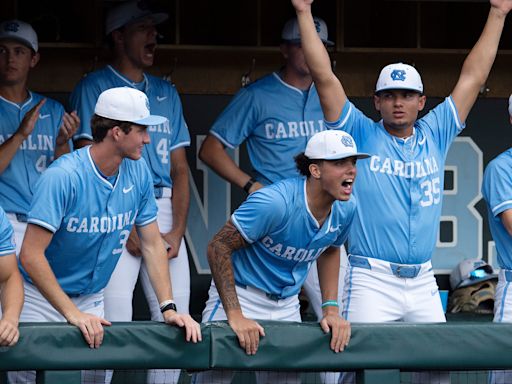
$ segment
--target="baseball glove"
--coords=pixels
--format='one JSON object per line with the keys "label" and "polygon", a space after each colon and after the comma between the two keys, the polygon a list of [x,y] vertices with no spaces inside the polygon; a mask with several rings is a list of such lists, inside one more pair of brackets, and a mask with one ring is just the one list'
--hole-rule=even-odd
{"label": "baseball glove", "polygon": [[457,289],[453,292],[449,301],[449,312],[454,313],[462,312],[483,313],[488,314],[493,313],[495,292],[496,290],[496,280],[488,280],[472,285]]}

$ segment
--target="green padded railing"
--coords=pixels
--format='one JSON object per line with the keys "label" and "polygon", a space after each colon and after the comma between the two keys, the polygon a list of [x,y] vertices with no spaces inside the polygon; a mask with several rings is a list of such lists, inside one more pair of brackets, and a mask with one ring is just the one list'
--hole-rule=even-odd
{"label": "green padded railing", "polygon": [[248,357],[239,346],[235,335],[225,322],[202,324],[203,343],[194,344],[185,342],[182,329],[155,322],[134,322],[129,323],[115,323],[110,327],[106,327],[103,345],[98,349],[88,349],[77,327],[61,323],[26,323],[20,325],[21,338],[14,348],[0,348],[0,371],[33,369],[41,371],[62,371],[111,368],[116,369],[179,368],[192,370],[205,369],[268,370],[276,369],[298,371],[355,370],[367,372],[366,383],[378,382],[379,372],[387,377],[399,377],[398,370],[468,370],[512,368],[512,324],[499,324],[484,322],[453,322],[441,324],[353,324],[351,343],[344,353],[335,354],[328,348],[330,335],[324,334],[317,323],[261,322],[267,335],[261,340],[258,354]]}

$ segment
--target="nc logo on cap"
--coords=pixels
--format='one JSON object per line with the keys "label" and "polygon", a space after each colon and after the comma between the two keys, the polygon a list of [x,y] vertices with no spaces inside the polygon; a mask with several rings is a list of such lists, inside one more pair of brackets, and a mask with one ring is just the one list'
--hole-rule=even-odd
{"label": "nc logo on cap", "polygon": [[18,32],[20,27],[20,24],[16,22],[9,22],[11,23],[6,23],[4,27],[4,30],[10,32]]}
{"label": "nc logo on cap", "polygon": [[392,71],[390,75],[391,79],[395,81],[405,81],[406,79],[406,73],[404,70],[400,70],[396,69]]}
{"label": "nc logo on cap", "polygon": [[341,139],[342,144],[343,144],[347,147],[354,147],[354,143],[351,137],[345,136],[344,135]]}

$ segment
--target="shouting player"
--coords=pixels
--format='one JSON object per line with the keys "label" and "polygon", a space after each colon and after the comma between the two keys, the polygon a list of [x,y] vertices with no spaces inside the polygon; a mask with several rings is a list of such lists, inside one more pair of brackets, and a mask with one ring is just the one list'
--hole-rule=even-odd
{"label": "shouting player", "polygon": [[[131,0],[113,7],[107,15],[105,30],[113,56],[112,62],[105,67],[86,76],[77,86],[71,95],[70,102],[83,121],[75,138],[79,147],[91,143],[92,138],[91,128],[89,123],[98,94],[109,88],[125,86],[140,90],[147,95],[152,112],[168,118],[163,124],[149,126],[147,131],[152,141],[144,147],[143,156],[150,168],[158,207],[158,224],[165,242],[170,250],[168,271],[170,270],[174,296],[178,311],[185,314],[189,314],[190,276],[188,257],[183,237],[185,232],[189,201],[189,191],[188,168],[185,149],[190,143],[189,132],[183,116],[181,103],[176,89],[167,81],[144,72],[153,65],[158,33],[155,27],[167,19],[169,15],[151,10],[146,1]],[[105,317],[112,321],[131,321],[133,292],[139,273],[153,321],[162,321],[159,304],[149,280],[147,267],[141,257],[140,243],[136,232],[132,231],[117,267],[105,291]],[[179,377],[179,371],[149,370],[148,382],[176,383]]]}
{"label": "shouting player", "polygon": [[[249,356],[257,352],[260,337],[265,336],[264,329],[256,320],[301,321],[298,294],[312,264],[316,259],[322,294],[322,305],[323,314],[320,324],[325,333],[332,332],[330,347],[335,352],[341,352],[348,344],[350,336],[350,325],[340,317],[337,298],[340,248],[345,241],[354,216],[356,203],[351,194],[356,175],[356,159],[369,156],[357,152],[357,146],[349,134],[339,131],[323,131],[316,134],[309,140],[304,153],[296,157],[297,168],[303,177],[290,178],[277,182],[250,195],[233,214],[231,218],[209,243],[208,258],[213,278],[203,316],[203,321],[227,320],[238,338],[240,345]],[[300,381],[298,373],[257,372],[258,382],[293,383]],[[232,372],[209,371],[196,376],[196,382],[230,382]]]}
{"label": "shouting player", "polygon": [[[386,65],[381,72],[375,89],[374,104],[383,119],[377,123],[363,114],[348,100],[340,81],[332,71],[328,55],[322,43],[317,36],[311,12],[311,0],[292,0],[298,16],[304,52],[319,94],[328,128],[343,130],[351,134],[362,150],[372,153],[372,158],[358,169],[363,179],[355,188],[354,193],[359,202],[354,223],[349,236],[349,257],[350,269],[345,286],[344,314],[350,322],[380,322],[400,320],[414,322],[444,322],[445,318],[431,264],[431,258],[436,243],[444,180],[444,163],[450,145],[463,128],[467,116],[487,78],[495,58],[506,16],[512,6],[512,0],[492,0],[488,19],[480,38],[465,60],[458,80],[450,96],[421,119],[417,120],[418,114],[425,107],[422,79],[414,67],[400,63]],[[449,381],[448,374],[441,374],[441,378],[431,375],[432,380]]]}
{"label": "shouting player", "polygon": [[[299,174],[293,163],[293,157],[304,151],[308,139],[318,132],[324,130],[323,116],[316,88],[304,58],[297,20],[295,18],[288,21],[282,29],[280,50],[286,63],[280,70],[268,75],[241,89],[214,123],[199,152],[200,159],[227,181],[243,189],[249,194],[264,186]],[[315,266],[305,282],[304,288],[312,308],[319,321],[323,316],[321,306],[321,296],[317,272]],[[227,154],[225,148],[234,148],[246,141],[254,177],[242,170]],[[322,19],[315,17],[315,26],[322,43],[329,46],[333,44],[328,38],[327,25]],[[342,246],[342,264],[346,267],[346,253]]]}

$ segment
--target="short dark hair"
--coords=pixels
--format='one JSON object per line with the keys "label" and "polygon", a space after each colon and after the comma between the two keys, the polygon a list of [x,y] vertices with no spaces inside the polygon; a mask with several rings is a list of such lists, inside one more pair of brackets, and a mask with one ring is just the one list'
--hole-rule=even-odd
{"label": "short dark hair", "polygon": [[325,160],[321,159],[311,159],[307,157],[304,153],[300,153],[293,159],[295,159],[296,167],[300,174],[309,178],[311,175],[311,171],[310,173],[309,166],[312,164],[320,164]]}
{"label": "short dark hair", "polygon": [[101,142],[105,138],[108,131],[109,130],[118,125],[124,133],[127,134],[130,132],[134,123],[130,122],[115,120],[99,116],[94,114],[91,120],[91,128],[93,139],[95,143]]}

